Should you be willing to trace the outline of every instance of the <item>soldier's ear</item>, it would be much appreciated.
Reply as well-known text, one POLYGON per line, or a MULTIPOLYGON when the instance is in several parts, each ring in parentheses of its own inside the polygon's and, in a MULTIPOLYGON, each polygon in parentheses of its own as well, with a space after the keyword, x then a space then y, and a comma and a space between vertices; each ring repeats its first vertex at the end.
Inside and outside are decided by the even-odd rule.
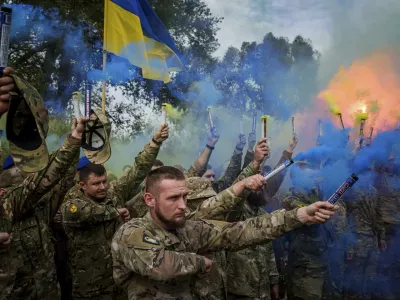
POLYGON ((144 195, 144 200, 147 206, 152 207, 152 209, 155 205, 155 199, 153 195, 147 192, 144 195))
POLYGON ((85 183, 81 181, 78 183, 79 187, 79 188, 84 189, 85 189, 85 183))

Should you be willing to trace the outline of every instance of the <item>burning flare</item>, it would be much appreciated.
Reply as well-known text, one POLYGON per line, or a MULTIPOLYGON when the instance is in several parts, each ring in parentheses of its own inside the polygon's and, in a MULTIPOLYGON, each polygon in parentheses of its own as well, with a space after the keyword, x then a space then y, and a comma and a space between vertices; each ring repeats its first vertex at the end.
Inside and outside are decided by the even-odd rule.
POLYGON ((333 116, 341 113, 343 118, 343 122, 347 125, 353 124, 354 128, 358 127, 362 119, 368 120, 368 124, 376 129, 375 131, 381 131, 395 128, 397 124, 397 120, 400 110, 400 79, 395 70, 396 62, 396 56, 389 52, 378 52, 368 56, 357 60, 348 68, 341 67, 338 72, 329 83, 325 90, 320 92, 317 99, 324 102, 328 107, 333 116))

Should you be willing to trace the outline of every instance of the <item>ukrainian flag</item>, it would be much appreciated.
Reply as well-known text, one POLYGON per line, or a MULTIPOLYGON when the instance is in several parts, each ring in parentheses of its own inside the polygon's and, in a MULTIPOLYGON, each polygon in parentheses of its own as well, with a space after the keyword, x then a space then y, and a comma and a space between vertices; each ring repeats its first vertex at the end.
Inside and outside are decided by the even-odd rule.
POLYGON ((160 80, 166 83, 170 81, 169 72, 183 71, 184 67, 179 57, 179 52, 169 33, 152 8, 146 0, 105 0, 104 41, 104 50, 127 59, 134 65, 141 68, 143 77, 149 79, 160 80))

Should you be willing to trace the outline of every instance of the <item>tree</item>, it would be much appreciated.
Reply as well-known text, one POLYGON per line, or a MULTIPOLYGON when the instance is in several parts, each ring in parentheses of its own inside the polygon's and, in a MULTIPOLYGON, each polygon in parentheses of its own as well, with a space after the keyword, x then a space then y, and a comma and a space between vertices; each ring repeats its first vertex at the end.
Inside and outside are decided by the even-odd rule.
MULTIPOLYGON (((15 7, 14 23, 23 25, 18 27, 13 36, 10 58, 11 65, 37 88, 55 112, 64 111, 70 99, 72 92, 78 90, 86 78, 88 71, 102 68, 102 42, 104 14, 104 5, 102 1, 86 0, 67 1, 63 0, 7 0, 8 4, 30 5, 15 7)), ((137 78, 131 80, 127 82, 118 82, 122 87, 124 95, 132 99, 132 105, 120 103, 110 113, 117 122, 121 122, 118 117, 119 111, 131 108, 135 103, 145 101, 156 103, 168 102, 177 105, 184 105, 180 98, 188 87, 188 82, 196 78, 210 74, 217 61, 210 56, 218 46, 216 35, 220 19, 212 15, 206 4, 201 0, 186 0, 166 1, 154 0, 149 1, 162 21, 170 31, 183 55, 187 71, 183 74, 178 74, 168 87, 162 84, 137 78)), ((136 129, 140 128, 140 113, 132 113, 132 117, 138 117, 136 129)))
POLYGON ((319 53, 313 49, 311 41, 305 40, 300 36, 296 37, 291 44, 286 38, 281 37, 277 38, 272 33, 268 33, 260 44, 244 42, 240 50, 232 47, 228 49, 224 57, 217 66, 214 78, 216 86, 221 90, 224 96, 221 103, 236 108, 239 112, 260 110, 264 113, 283 119, 287 118, 310 102, 315 93, 317 70, 319 58, 319 53))

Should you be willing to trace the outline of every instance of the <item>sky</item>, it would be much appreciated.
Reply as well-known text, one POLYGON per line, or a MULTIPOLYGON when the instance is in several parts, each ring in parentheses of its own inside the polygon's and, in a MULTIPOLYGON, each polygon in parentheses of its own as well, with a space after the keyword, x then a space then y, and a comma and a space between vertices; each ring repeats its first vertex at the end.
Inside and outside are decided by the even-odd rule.
POLYGON ((291 40, 300 33, 303 37, 311 39, 315 48, 322 53, 330 47, 331 40, 330 27, 330 19, 331 5, 325 3, 329 1, 311 0, 203 0, 207 3, 213 14, 225 18, 220 25, 220 30, 218 34, 218 38, 221 45, 215 55, 221 57, 229 46, 234 46, 239 49, 243 41, 261 41, 263 37, 266 33, 271 32, 275 35, 287 37, 291 40))

